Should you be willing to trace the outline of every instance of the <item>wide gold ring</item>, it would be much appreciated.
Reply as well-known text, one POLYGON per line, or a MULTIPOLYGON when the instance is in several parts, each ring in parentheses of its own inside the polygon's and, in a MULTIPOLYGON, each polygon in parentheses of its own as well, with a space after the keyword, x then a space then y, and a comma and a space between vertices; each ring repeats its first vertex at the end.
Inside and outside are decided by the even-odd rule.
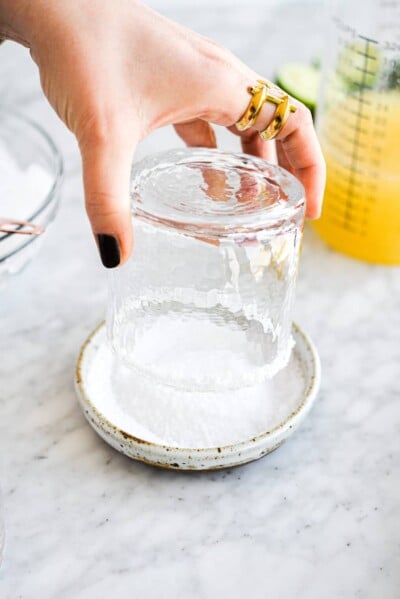
POLYGON ((243 131, 254 125, 266 101, 270 102, 276 105, 276 111, 271 121, 265 129, 260 132, 260 136, 265 140, 270 140, 277 136, 286 123, 291 112, 296 112, 296 107, 289 102, 289 96, 277 86, 269 81, 264 79, 259 79, 256 84, 248 89, 251 96, 248 106, 241 118, 237 121, 236 126, 239 131, 243 131))
POLYGON ((272 120, 267 127, 263 130, 259 132, 260 136, 265 140, 271 140, 275 138, 287 122, 290 112, 289 97, 285 96, 281 104, 277 105, 275 113, 272 120))
POLYGON ((236 123, 236 127, 239 131, 243 131, 253 126, 266 100, 268 92, 267 87, 258 81, 256 85, 248 88, 248 92, 252 96, 247 108, 243 115, 236 123))

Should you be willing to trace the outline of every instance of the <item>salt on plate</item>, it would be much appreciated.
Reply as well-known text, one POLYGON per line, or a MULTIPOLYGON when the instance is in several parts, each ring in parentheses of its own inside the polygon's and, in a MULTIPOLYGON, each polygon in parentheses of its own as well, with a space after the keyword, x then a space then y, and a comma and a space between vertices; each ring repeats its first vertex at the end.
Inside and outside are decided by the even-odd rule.
POLYGON ((0 144, 0 216, 17 220, 28 220, 39 209, 51 189, 53 182, 52 175, 41 164, 32 162, 24 167, 20 166, 16 160, 7 149, 4 144, 0 144))
POLYGON ((298 408, 305 391, 304 373, 297 352, 293 351, 288 365, 273 378, 251 387, 223 392, 192 392, 180 391, 164 385, 157 385, 149 379, 139 375, 132 369, 120 364, 105 341, 99 346, 87 375, 87 386, 88 396, 96 398, 96 409, 115 426, 135 437, 161 445, 179 448, 207 448, 235 444, 272 430, 283 422, 298 408))

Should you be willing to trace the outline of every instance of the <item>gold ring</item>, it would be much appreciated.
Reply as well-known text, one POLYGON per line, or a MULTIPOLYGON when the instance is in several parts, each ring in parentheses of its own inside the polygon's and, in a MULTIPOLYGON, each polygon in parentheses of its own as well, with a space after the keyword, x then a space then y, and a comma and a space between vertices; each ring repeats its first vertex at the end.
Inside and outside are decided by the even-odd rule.
POLYGON ((265 129, 259 132, 260 136, 265 140, 271 140, 277 136, 277 135, 286 123, 290 114, 289 99, 287 95, 283 100, 283 102, 277 105, 275 113, 273 119, 265 129))
POLYGON ((280 88, 269 81, 264 79, 258 79, 255 86, 249 88, 248 91, 252 96, 248 106, 245 112, 236 124, 237 130, 243 131, 254 125, 258 117, 265 102, 268 101, 276 105, 276 110, 273 118, 269 124, 264 130, 260 132, 260 136, 265 140, 271 140, 277 135, 286 123, 291 112, 296 112, 296 107, 289 102, 289 96, 285 93, 280 88))
POLYGON ((248 88, 248 91, 252 96, 248 106, 245 112, 240 119, 236 122, 236 126, 239 131, 243 131, 249 128, 254 125, 255 121, 261 110, 266 100, 267 96, 267 88, 259 80, 256 85, 248 88))

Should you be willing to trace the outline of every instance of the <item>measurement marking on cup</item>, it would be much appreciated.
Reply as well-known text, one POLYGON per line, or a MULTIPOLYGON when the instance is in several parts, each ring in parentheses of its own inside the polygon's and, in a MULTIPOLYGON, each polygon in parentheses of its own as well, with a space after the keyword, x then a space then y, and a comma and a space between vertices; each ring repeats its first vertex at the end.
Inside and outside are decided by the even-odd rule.
POLYGON ((367 105, 365 106, 370 106, 371 104, 372 103, 368 100, 362 97, 359 98, 359 103, 362 104, 367 105))
POLYGON ((368 37, 364 36, 360 34, 359 33, 358 37, 363 40, 366 41, 367 45, 367 55, 368 53, 368 44, 370 43, 374 44, 378 44, 378 41, 368 37))
POLYGON ((369 73, 364 70, 365 69, 360 69, 360 70, 362 74, 362 81, 360 82, 354 81, 351 79, 347 78, 347 81, 351 83, 351 85, 359 90, 363 90, 364 89, 365 81, 365 76, 369 73))
MULTIPOLYGON (((341 135, 341 131, 335 132, 332 131, 325 134, 325 137, 328 142, 334 146, 343 142, 346 144, 352 145, 354 140, 354 138, 353 137, 341 135)), ((367 145, 360 143, 358 145, 359 149, 364 149, 367 145)), ((352 114, 356 115, 356 113, 352 114)))
MULTIPOLYGON (((367 129, 363 128, 358 123, 354 128, 354 130, 358 133, 362 134, 366 134, 368 133, 367 129)), ((356 111, 355 112, 356 117, 357 115, 358 121, 360 121, 363 115, 360 113, 356 111)))
POLYGON ((363 112, 363 103, 367 104, 363 98, 364 90, 366 86, 367 77, 370 72, 368 68, 368 62, 371 58, 370 45, 379 43, 377 41, 365 36, 359 35, 358 37, 366 42, 365 52, 361 54, 364 56, 364 63, 363 68, 357 68, 362 72, 361 82, 357 84, 358 92, 358 106, 355 112, 355 120, 353 144, 353 150, 350 163, 350 171, 347 184, 347 192, 344 216, 344 229, 349 230, 352 219, 352 215, 354 207, 353 197, 355 189, 360 183, 357 176, 359 169, 360 136, 367 132, 362 126, 362 121, 364 117, 363 112))
POLYGON ((358 111, 350 110, 352 109, 347 108, 347 113, 350 114, 357 116, 357 114, 360 119, 368 120, 369 117, 367 115, 363 114, 358 111))
MULTIPOLYGON (((364 52, 357 50, 355 50, 355 53, 362 56, 366 57, 370 60, 375 61, 377 60, 377 57, 371 56, 364 52)), ((358 68, 360 67, 355 67, 358 68)), ((360 70, 362 70, 361 68, 360 70)))
MULTIPOLYGON (((367 70, 362 67, 358 66, 354 66, 355 70, 357 70, 363 73, 365 73, 365 75, 368 75, 373 77, 377 74, 372 71, 367 70)), ((362 55, 368 59, 369 59, 369 57, 366 53, 362 55)))

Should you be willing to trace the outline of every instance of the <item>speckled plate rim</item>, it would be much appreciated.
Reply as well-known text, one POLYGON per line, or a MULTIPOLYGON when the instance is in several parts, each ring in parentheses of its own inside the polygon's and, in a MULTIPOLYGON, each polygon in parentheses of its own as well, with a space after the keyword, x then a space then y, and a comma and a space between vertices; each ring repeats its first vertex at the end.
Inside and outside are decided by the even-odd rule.
POLYGON ((179 448, 158 444, 136 437, 114 425, 96 407, 95 398, 89 397, 85 383, 85 368, 90 366, 90 360, 100 346, 105 333, 105 323, 101 322, 88 337, 82 346, 77 360, 75 372, 75 386, 80 405, 88 422, 101 438, 118 451, 133 459, 162 468, 180 470, 214 470, 241 465, 258 459, 266 455, 278 447, 295 431, 309 411, 315 400, 319 389, 321 377, 321 367, 318 353, 312 341, 297 324, 293 323, 292 332, 295 342, 295 348, 306 378, 305 390, 302 399, 297 408, 287 419, 273 429, 238 443, 220 447, 198 448, 179 448))

